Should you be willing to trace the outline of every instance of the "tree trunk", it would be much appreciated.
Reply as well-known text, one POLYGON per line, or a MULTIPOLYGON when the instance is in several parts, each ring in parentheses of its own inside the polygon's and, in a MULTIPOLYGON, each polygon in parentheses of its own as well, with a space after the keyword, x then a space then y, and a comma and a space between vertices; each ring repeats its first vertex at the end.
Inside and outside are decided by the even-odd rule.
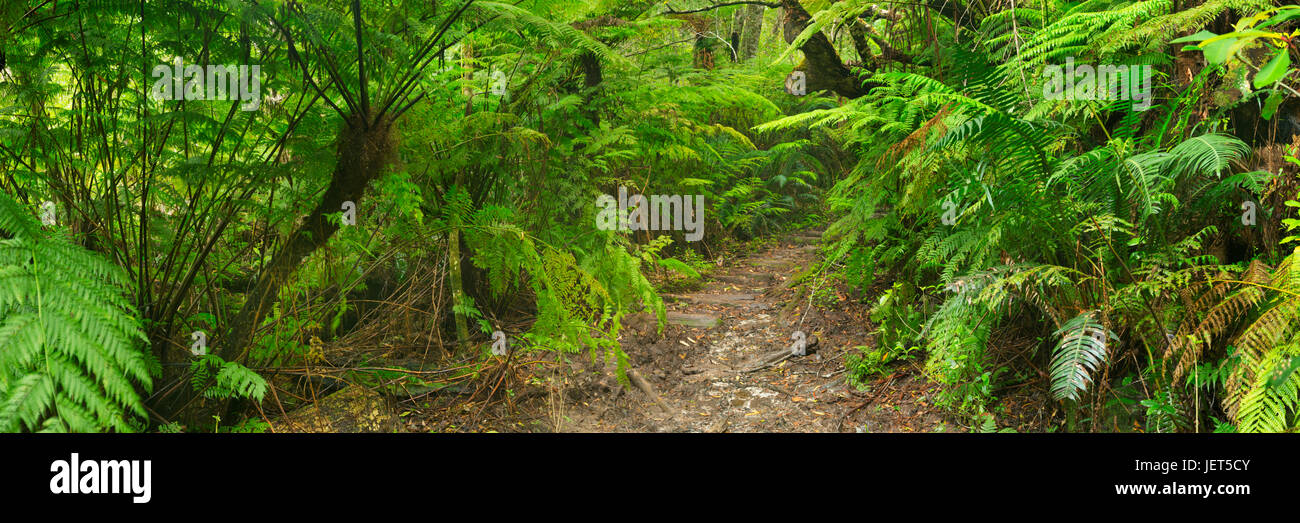
POLYGON ((603 81, 603 69, 598 56, 591 52, 587 52, 580 55, 579 60, 584 79, 584 113, 593 124, 600 126, 600 115, 597 108, 599 104, 593 103, 603 81))
MULTIPOLYGON (((459 219, 454 219, 448 232, 449 258, 449 278, 452 291, 453 304, 457 306, 465 305, 465 296, 463 286, 461 262, 459 219)), ((469 336, 466 316, 463 312, 453 311, 457 340, 457 350, 465 347, 469 336)), ((455 186, 460 187, 462 175, 458 172, 455 186)))
MULTIPOLYGON (((829 90, 847 98, 857 98, 866 93, 860 82, 842 62, 833 46, 824 33, 819 31, 801 46, 805 59, 802 67, 806 75, 806 84, 808 91, 829 90)), ((786 43, 792 43, 811 21, 811 17, 797 0, 783 0, 782 4, 785 14, 783 31, 786 43)))
POLYGON ((742 60, 747 60, 755 58, 759 44, 762 31, 763 18, 765 7, 761 5, 748 5, 744 12, 744 20, 741 38, 740 54, 742 60))
POLYGON ((243 361, 253 343, 253 334, 263 318, 275 302, 280 289, 308 255, 327 243, 340 226, 326 219, 326 215, 341 212, 344 202, 360 202, 369 183, 380 174, 393 148, 390 120, 368 125, 364 117, 354 116, 348 120, 338 140, 337 161, 330 184, 315 209, 291 235, 262 272, 247 300, 233 321, 228 335, 220 341, 216 354, 229 361, 243 361))
MULTIPOLYGON (((448 236, 449 257, 448 262, 450 283, 454 308, 465 305, 465 299, 460 242, 460 216, 454 213, 448 236)), ((468 99, 465 112, 466 118, 472 114, 474 93, 472 86, 473 70, 473 42, 467 38, 463 45, 462 66, 465 71, 463 75, 464 82, 463 93, 468 99)), ((457 349, 463 349, 466 345, 469 336, 466 315, 453 309, 453 319, 455 324, 457 339, 457 349)), ((459 191, 463 186, 463 170, 457 170, 454 186, 459 191)))
MULTIPOLYGON (((279 291, 305 259, 329 240, 340 226, 326 219, 326 215, 342 212, 343 202, 360 203, 370 182, 380 174, 393 150, 391 119, 371 124, 364 116, 351 115, 345 119, 336 147, 337 162, 329 185, 318 204, 283 244, 259 275, 244 304, 221 336, 215 338, 213 353, 226 361, 244 362, 254 344, 256 329, 277 300, 279 291)), ((207 401, 186 383, 159 399, 157 410, 164 418, 170 419, 186 411, 185 424, 199 424, 209 421, 215 409, 220 409, 225 401, 207 401), (186 410, 196 398, 200 403, 199 408, 186 410)))

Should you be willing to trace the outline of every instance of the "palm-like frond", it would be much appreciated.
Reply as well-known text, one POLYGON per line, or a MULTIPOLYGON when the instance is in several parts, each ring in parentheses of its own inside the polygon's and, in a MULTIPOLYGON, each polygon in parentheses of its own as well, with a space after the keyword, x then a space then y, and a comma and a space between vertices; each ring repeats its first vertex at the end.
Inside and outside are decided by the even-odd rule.
POLYGON ((479 1, 474 3, 472 7, 509 19, 514 19, 532 28, 539 30, 552 40, 562 45, 592 53, 606 63, 623 64, 629 63, 627 59, 612 50, 607 46, 594 38, 568 24, 551 20, 527 10, 514 5, 496 2, 479 1))
POLYGON ((1095 312, 1089 311, 1077 316, 1065 323, 1054 335, 1062 336, 1053 352, 1049 373, 1052 381, 1051 389, 1053 397, 1059 400, 1078 400, 1092 380, 1090 374, 1098 369, 1107 359, 1107 342, 1111 334, 1105 327, 1095 320, 1095 312))

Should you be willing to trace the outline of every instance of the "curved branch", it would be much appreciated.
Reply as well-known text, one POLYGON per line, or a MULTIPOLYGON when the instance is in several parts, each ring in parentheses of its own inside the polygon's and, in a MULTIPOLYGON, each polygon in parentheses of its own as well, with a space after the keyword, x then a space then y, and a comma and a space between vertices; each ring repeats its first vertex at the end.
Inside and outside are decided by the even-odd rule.
POLYGON ((682 11, 675 10, 670 6, 666 6, 667 10, 660 14, 688 14, 702 12, 731 6, 742 5, 761 5, 770 8, 778 8, 782 5, 777 2, 769 2, 751 0, 747 1, 735 1, 722 3, 702 8, 682 11))

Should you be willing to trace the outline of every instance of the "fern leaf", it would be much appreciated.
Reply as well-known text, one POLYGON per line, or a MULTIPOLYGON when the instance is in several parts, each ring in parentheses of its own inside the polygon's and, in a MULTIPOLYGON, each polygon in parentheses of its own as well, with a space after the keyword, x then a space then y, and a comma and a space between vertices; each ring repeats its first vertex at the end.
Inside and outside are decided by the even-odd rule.
POLYGON ((1104 327, 1094 319, 1094 313, 1090 311, 1079 315, 1065 323, 1055 334, 1062 337, 1054 350, 1050 367, 1052 385, 1051 390, 1053 397, 1059 400, 1078 400, 1092 380, 1090 374, 1100 368, 1107 358, 1107 339, 1110 334, 1104 327))

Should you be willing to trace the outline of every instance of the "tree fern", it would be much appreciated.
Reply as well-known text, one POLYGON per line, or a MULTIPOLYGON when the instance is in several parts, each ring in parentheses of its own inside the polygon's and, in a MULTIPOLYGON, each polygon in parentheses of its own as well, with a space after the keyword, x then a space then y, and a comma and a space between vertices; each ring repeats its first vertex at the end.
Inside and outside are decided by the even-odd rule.
POLYGON ((1270 8, 1274 4, 1267 0, 1207 0, 1199 5, 1193 6, 1182 6, 1180 10, 1152 17, 1144 16, 1136 26, 1115 27, 1114 31, 1104 37, 1100 49, 1102 53, 1109 53, 1128 48, 1135 48, 1139 50, 1162 45, 1174 37, 1203 28, 1225 12, 1231 10, 1241 13, 1260 11, 1270 8))
POLYGON ((1095 52, 1097 41, 1129 29, 1139 20, 1146 20, 1158 15, 1167 13, 1172 5, 1171 0, 1152 0, 1121 4, 1117 9, 1108 1, 1093 0, 1077 5, 1028 38, 1015 58, 1007 63, 1007 67, 1012 70, 1024 67, 1032 68, 1042 64, 1060 62, 1066 58, 1087 56, 1095 52))
POLYGON ((1238 426, 1240 432, 1273 432, 1292 427, 1295 423, 1287 421, 1289 413, 1293 413, 1300 398, 1300 391, 1295 372, 1276 383, 1273 374, 1298 353, 1297 329, 1300 325, 1300 274, 1295 265, 1298 254, 1294 252, 1275 269, 1268 282, 1261 284, 1244 282, 1272 292, 1250 311, 1245 322, 1231 342, 1238 350, 1241 360, 1227 380, 1223 401, 1225 409, 1238 426))
POLYGON ((624 64, 629 62, 620 54, 614 52, 607 46, 583 32, 566 23, 553 21, 511 4, 479 1, 474 3, 473 7, 495 15, 516 20, 526 26, 537 30, 543 33, 550 39, 567 47, 579 49, 591 53, 607 63, 624 64))

